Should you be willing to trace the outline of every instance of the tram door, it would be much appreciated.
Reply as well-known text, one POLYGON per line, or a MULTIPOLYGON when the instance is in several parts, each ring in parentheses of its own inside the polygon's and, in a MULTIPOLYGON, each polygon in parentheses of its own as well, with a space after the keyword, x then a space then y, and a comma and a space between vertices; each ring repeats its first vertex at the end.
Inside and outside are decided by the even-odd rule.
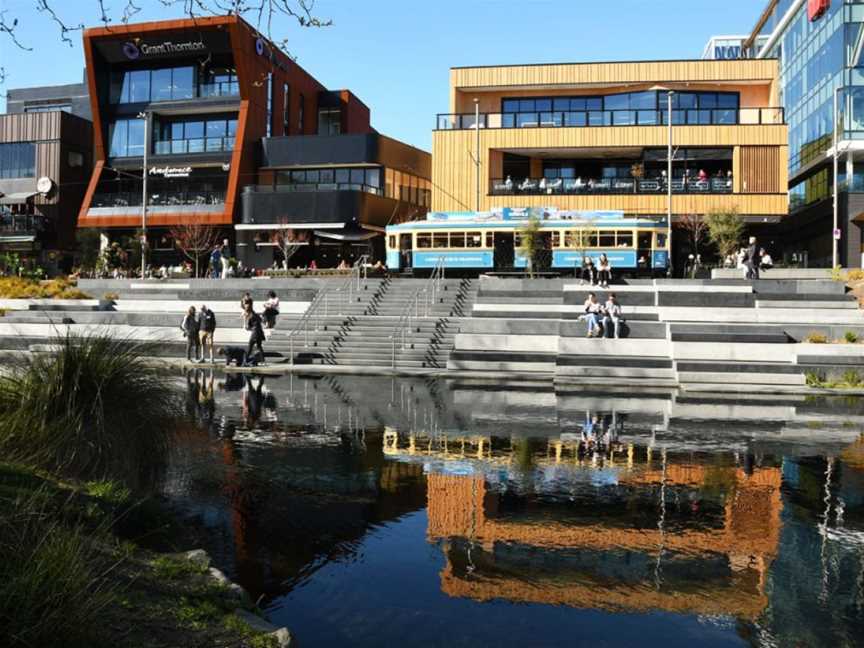
POLYGON ((494 269, 512 268, 514 264, 514 232, 494 232, 494 269))
POLYGON ((412 250, 412 234, 408 233, 403 233, 399 235, 399 239, 400 267, 404 270, 413 267, 412 250))
POLYGON ((640 270, 650 270, 652 267, 652 232, 643 232, 639 231, 637 237, 637 268, 640 270))

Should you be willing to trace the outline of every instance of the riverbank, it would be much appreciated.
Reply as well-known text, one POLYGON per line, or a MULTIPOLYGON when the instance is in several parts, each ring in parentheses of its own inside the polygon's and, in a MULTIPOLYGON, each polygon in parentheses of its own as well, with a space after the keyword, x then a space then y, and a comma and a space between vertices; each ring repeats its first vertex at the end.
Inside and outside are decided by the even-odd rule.
POLYGON ((211 565, 206 552, 182 550, 195 540, 183 533, 183 525, 154 498, 138 498, 115 482, 69 482, 25 466, 0 462, 0 547, 5 558, 0 569, 0 635, 5 646, 110 646, 114 648, 197 646, 272 648, 290 646, 291 635, 286 628, 277 629, 255 614, 254 605, 245 592, 211 565))

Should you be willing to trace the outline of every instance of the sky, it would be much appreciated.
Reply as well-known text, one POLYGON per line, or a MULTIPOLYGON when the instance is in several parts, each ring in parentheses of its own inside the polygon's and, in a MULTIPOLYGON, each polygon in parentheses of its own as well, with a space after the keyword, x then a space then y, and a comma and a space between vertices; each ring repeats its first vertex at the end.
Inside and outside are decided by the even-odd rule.
MULTIPOLYGON (((448 111, 448 68, 458 66, 655 59, 699 58, 710 36, 749 32, 768 0, 422 0, 318 0, 315 7, 317 15, 333 20, 332 27, 305 30, 285 17, 272 27, 274 40, 287 39, 287 49, 300 65, 330 89, 348 88, 371 108, 373 126, 382 133, 429 151, 436 113, 448 111)), ((20 87, 78 82, 82 78, 83 62, 80 33, 72 34, 73 46, 62 43, 49 17, 36 11, 36 0, 0 0, 0 10, 19 19, 18 39, 34 51, 22 51, 0 33, 0 66, 6 69, 5 89, 20 87)), ((53 0, 53 4, 70 23, 99 26, 98 0, 53 0)), ((180 8, 165 8, 159 0, 135 0, 142 9, 134 21, 182 17, 180 8)), ((118 14, 126 0, 104 0, 118 14)))

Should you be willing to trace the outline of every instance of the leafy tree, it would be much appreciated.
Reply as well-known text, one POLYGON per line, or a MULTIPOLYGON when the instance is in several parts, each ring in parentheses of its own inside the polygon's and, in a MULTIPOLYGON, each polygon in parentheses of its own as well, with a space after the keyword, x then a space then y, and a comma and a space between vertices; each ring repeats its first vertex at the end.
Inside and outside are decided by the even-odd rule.
POLYGON ((534 269, 537 257, 543 248, 543 239, 540 221, 535 215, 529 217, 526 223, 517 230, 520 240, 518 249, 520 255, 526 259, 528 273, 532 279, 534 275, 534 269))
POLYGON ((743 218, 735 207, 725 210, 721 209, 711 210, 705 217, 710 241, 716 246, 722 260, 737 251, 743 237, 745 228, 743 218))
POLYGON ((95 268, 99 259, 100 249, 100 234, 98 230, 94 228, 79 228, 76 233, 76 239, 79 256, 79 265, 86 270, 91 270, 95 268))

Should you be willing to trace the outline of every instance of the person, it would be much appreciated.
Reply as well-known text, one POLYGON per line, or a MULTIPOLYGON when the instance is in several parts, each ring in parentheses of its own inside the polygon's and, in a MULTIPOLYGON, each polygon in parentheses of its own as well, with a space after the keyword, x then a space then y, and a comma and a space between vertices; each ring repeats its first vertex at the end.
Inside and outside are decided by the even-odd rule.
POLYGON ((612 337, 613 331, 615 339, 620 338, 620 325, 623 320, 621 307, 614 293, 610 293, 605 304, 605 313, 603 325, 606 337, 612 337))
POLYGON ((749 245, 746 251, 746 259, 747 273, 746 278, 757 280, 759 279, 759 249, 756 244, 757 238, 752 236, 749 239, 749 245))
POLYGON ((263 321, 266 328, 270 329, 275 328, 276 318, 279 314, 279 299, 274 291, 270 290, 268 293, 268 298, 264 301, 263 321))
POLYGON ((595 293, 590 292, 584 304, 584 311, 586 315, 587 325, 587 337, 599 337, 601 328, 601 316, 603 313, 603 308, 597 299, 595 293))
POLYGON ((762 270, 767 270, 773 268, 773 260, 770 254, 765 251, 764 249, 760 249, 760 265, 762 270))
POLYGON ((210 254, 211 278, 216 279, 221 275, 222 269, 222 252, 221 245, 217 245, 210 254))
POLYGON ((506 178, 505 183, 505 189, 507 193, 512 193, 513 189, 513 183, 512 179, 510 175, 509 174, 506 178))
POLYGON ((229 243, 228 239, 226 237, 221 244, 220 249, 222 259, 221 268, 221 278, 226 279, 229 277, 231 269, 229 261, 231 257, 229 243))
POLYGON ((250 294, 247 290, 241 298, 240 304, 241 310, 241 328, 246 328, 246 320, 248 312, 254 307, 254 301, 250 294))
POLYGON ((246 330, 249 331, 250 335, 246 351, 246 362, 243 366, 250 366, 253 364, 263 364, 264 356, 264 351, 262 346, 265 336, 262 325, 262 317, 250 306, 245 316, 246 326, 246 330), (253 351, 257 346, 257 360, 253 356, 253 351))
POLYGON ((340 262, 337 267, 338 270, 345 270, 349 268, 347 261, 344 258, 340 260, 340 262))
POLYGON ((181 329, 186 339, 186 357, 187 361, 199 362, 200 358, 200 346, 198 321, 196 318, 195 306, 190 306, 181 324, 181 329), (194 348, 196 358, 192 359, 192 352, 194 348))
POLYGON ((698 177, 699 182, 703 182, 707 181, 708 177, 708 175, 704 168, 699 170, 698 177))
POLYGON ((202 304, 199 312, 198 321, 200 333, 201 351, 201 361, 204 362, 206 353, 209 347, 210 364, 215 363, 214 352, 214 336, 216 325, 216 320, 214 312, 202 304))
POLYGON ((317 270, 317 264, 315 259, 312 259, 312 260, 309 265, 308 269, 311 270, 317 270))
POLYGON ((599 258, 598 263, 598 281, 600 286, 603 287, 608 288, 611 277, 611 264, 606 254, 602 253, 599 258))
POLYGON ((225 362, 226 366, 230 366, 232 362, 239 367, 246 365, 246 352, 242 347, 234 346, 229 346, 227 347, 220 347, 217 351, 217 355, 225 357, 225 362))
POLYGON ((590 285, 594 285, 596 281, 596 269, 593 260, 590 256, 583 256, 580 280, 580 285, 584 284, 587 276, 590 285))

